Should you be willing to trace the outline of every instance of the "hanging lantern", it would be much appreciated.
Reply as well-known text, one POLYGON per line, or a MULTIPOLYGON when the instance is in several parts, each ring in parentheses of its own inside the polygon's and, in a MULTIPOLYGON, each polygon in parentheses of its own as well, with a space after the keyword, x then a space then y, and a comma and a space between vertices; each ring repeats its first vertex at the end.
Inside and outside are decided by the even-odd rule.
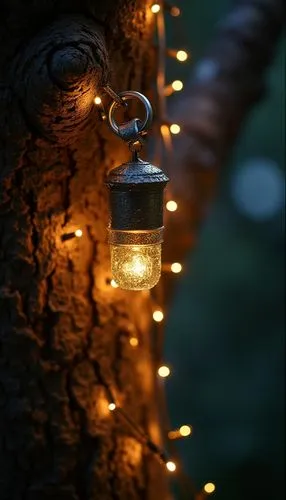
POLYGON ((118 95, 124 100, 137 98, 144 104, 146 111, 146 118, 144 123, 137 119, 130 120, 129 122, 119 126, 114 122, 113 113, 116 106, 116 101, 111 105, 109 116, 110 124, 114 132, 118 134, 123 140, 127 141, 132 152, 132 159, 128 162, 121 165, 111 170, 106 179, 106 183, 110 190, 110 216, 109 239, 111 254, 111 266, 113 278, 121 289, 136 290, 150 289, 156 285, 161 275, 161 245, 163 241, 163 190, 169 180, 163 171, 148 162, 141 160, 138 156, 138 150, 141 146, 141 139, 152 119, 152 108, 147 98, 138 92, 128 91, 118 95))

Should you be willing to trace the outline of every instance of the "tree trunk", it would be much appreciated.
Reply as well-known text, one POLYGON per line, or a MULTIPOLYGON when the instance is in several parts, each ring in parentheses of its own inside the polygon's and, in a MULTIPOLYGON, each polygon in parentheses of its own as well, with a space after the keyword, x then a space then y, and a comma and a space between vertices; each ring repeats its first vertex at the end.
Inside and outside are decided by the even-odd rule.
POLYGON ((149 2, 143 0, 123 1, 60 0, 52 2, 44 1, 4 0, 1 4, 1 68, 0 101, 1 112, 0 217, 0 500, 7 500, 139 500, 166 499, 165 470, 156 458, 148 453, 117 413, 108 410, 108 394, 110 389, 119 404, 159 443, 160 437, 150 333, 150 306, 147 294, 121 291, 110 286, 110 267, 106 233, 108 206, 104 177, 108 169, 123 162, 128 156, 128 150, 108 129, 93 104, 96 89, 106 82, 109 74, 107 52, 110 58, 111 83, 117 90, 133 89, 147 91, 151 79, 149 53, 153 31, 152 20, 148 13, 149 2), (82 228, 83 237, 63 240, 61 236, 82 228), (138 337, 139 344, 136 349, 129 344, 130 335, 138 337))

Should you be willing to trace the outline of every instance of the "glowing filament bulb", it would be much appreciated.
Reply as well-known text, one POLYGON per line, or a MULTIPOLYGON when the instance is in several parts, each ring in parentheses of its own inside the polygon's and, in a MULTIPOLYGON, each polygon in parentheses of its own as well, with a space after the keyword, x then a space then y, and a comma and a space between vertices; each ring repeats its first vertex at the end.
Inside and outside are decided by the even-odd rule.
POLYGON ((171 200, 166 203, 166 209, 171 212, 172 212, 176 211, 178 207, 177 203, 173 200, 171 200))
POLYGON ((160 278, 161 270, 161 244, 155 244, 153 245, 111 245, 111 263, 112 273, 118 286, 124 289, 137 290, 148 289, 154 287, 160 278))
POLYGON ((151 9, 152 13, 156 14, 157 13, 161 10, 161 8, 159 4, 158 3, 154 3, 151 7, 151 9))
POLYGON ((114 411, 116 408, 116 404, 114 403, 110 403, 108 406, 108 407, 110 411, 114 411))
POLYGON ((210 482, 204 485, 204 488, 203 488, 206 493, 210 494, 214 492, 215 490, 215 484, 210 482))
POLYGON ((75 234, 76 237, 82 237, 83 233, 81 229, 77 229, 74 234, 75 234))
POLYGON ((182 50, 178 50, 176 54, 176 56, 177 60, 181 62, 185 62, 188 58, 188 53, 186 51, 182 50))
POLYGON ((172 461, 168 461, 166 464, 166 468, 167 468, 169 472, 174 472, 176 469, 176 464, 172 461))
POLYGON ((161 378, 165 378, 169 376, 171 372, 170 373, 170 368, 168 366, 164 365, 160 366, 158 370, 158 374, 161 378))
POLYGON ((101 98, 98 96, 97 95, 94 99, 94 103, 97 105, 100 105, 102 102, 101 98))
POLYGON ((160 310, 155 310, 153 313, 153 318, 155 322, 160 322, 164 319, 164 315, 162 311, 160 310))
POLYGON ((172 83, 172 87, 174 91, 181 91, 183 88, 183 82, 179 80, 174 80, 172 83))
POLYGON ((181 129, 179 125, 174 123, 175 124, 171 124, 170 128, 170 132, 175 135, 179 134, 181 129))
POLYGON ((174 273, 180 273, 182 270, 182 265, 179 263, 176 262, 171 264, 171 271, 174 273))

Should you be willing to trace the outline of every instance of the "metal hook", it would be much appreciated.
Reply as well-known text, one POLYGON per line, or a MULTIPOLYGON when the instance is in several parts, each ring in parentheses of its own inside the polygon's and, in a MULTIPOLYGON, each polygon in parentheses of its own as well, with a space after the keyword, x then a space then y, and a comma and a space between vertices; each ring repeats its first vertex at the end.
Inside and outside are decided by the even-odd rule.
POLYGON ((132 99, 136 99, 143 103, 145 110, 146 115, 143 121, 137 118, 133 119, 126 123, 119 125, 116 122, 114 118, 114 113, 118 105, 118 99, 113 101, 110 107, 108 117, 109 123, 114 133, 124 140, 128 142, 133 141, 144 133, 150 126, 152 121, 153 115, 152 107, 148 99, 142 94, 136 91, 123 91, 117 95, 125 102, 132 99))

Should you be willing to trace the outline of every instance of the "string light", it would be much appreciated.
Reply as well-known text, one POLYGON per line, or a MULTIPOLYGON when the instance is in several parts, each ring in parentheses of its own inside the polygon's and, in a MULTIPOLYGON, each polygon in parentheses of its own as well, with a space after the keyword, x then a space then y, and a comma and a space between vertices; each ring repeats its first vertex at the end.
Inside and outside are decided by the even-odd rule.
POLYGON ((167 51, 167 55, 172 58, 174 58, 178 61, 181 62, 185 62, 187 61, 189 57, 188 52, 182 49, 168 49, 167 51))
POLYGON ((181 436, 186 437, 190 435, 192 431, 191 427, 187 425, 184 425, 180 427, 179 431, 181 435, 181 436))
POLYGON ((181 12, 180 8, 176 6, 172 6, 170 9, 170 13, 172 17, 176 17, 180 16, 181 12))
POLYGON ((114 411, 116 408, 116 404, 114 403, 109 403, 108 407, 110 411, 114 411))
POLYGON ((169 376, 171 372, 169 367, 165 365, 163 365, 158 368, 158 374, 161 378, 165 378, 169 376))
POLYGON ((160 322, 164 319, 164 315, 162 311, 160 310, 155 310, 153 313, 153 318, 155 322, 160 322))
POLYGON ((94 99, 94 103, 97 105, 100 105, 102 102, 101 98, 98 96, 97 95, 94 99))
POLYGON ((175 212, 177 210, 178 206, 176 202, 177 201, 172 200, 169 200, 166 204, 166 209, 171 212, 175 212))
POLYGON ((174 440, 184 438, 190 436, 192 432, 192 430, 191 426, 187 425, 183 425, 178 429, 173 430, 168 432, 168 437, 170 440, 174 440))
POLYGON ((206 483, 203 488, 206 493, 209 494, 213 493, 215 490, 215 484, 211 482, 207 483, 206 483))
POLYGON ((131 337, 129 340, 130 345, 133 347, 137 347, 139 343, 138 339, 135 337, 131 337))
POLYGON ((180 80, 174 80, 172 83, 164 88, 164 93, 167 97, 171 95, 175 92, 178 92, 182 90, 183 88, 183 82, 180 80))
POLYGON ((171 271, 176 274, 181 272, 182 270, 182 265, 180 263, 176 262, 171 264, 171 271))
POLYGON ((174 80, 171 85, 174 91, 181 91, 183 88, 183 82, 180 80, 174 80))
POLYGON ((80 229, 78 229, 72 232, 63 234, 61 237, 62 241, 67 241, 76 237, 79 238, 83 236, 83 231, 80 229))
POLYGON ((156 3, 152 5, 151 8, 152 13, 157 14, 161 9, 161 8, 160 4, 156 3))
POLYGON ((176 135, 180 133, 181 129, 181 128, 178 124, 174 123, 172 125, 171 123, 170 130, 173 135, 176 135))
POLYGON ((118 288, 119 287, 115 280, 113 279, 111 279, 110 283, 111 287, 116 288, 118 288))
POLYGON ((176 470, 176 464, 172 461, 168 461, 166 464, 166 468, 167 468, 169 472, 175 472, 176 470))
POLYGON ((186 51, 182 50, 178 50, 176 54, 176 57, 179 62, 185 62, 188 58, 188 53, 186 51))

